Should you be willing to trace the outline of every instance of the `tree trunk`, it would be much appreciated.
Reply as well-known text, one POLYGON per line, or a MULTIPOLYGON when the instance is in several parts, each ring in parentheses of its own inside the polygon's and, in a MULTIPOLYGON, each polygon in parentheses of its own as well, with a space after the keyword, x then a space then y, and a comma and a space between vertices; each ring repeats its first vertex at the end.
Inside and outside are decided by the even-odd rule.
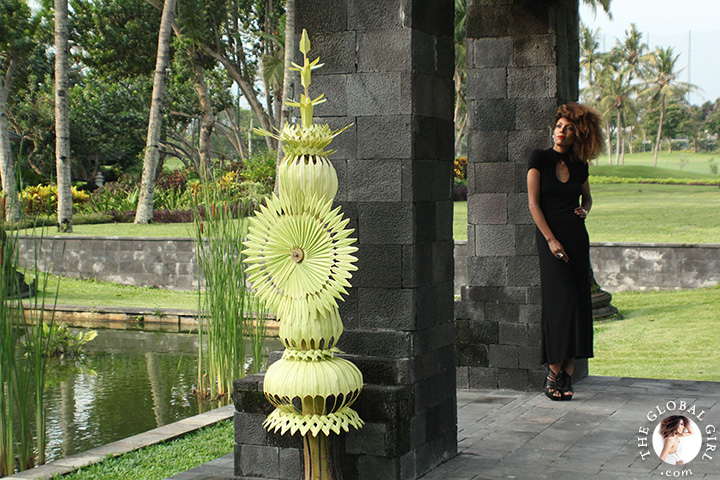
POLYGON ((206 180, 206 174, 210 172, 211 164, 211 138, 215 123, 215 119, 212 107, 212 101, 209 94, 201 62, 199 58, 190 52, 196 88, 202 113, 200 125, 199 140, 199 152, 202 168, 200 173, 203 179, 206 180))
POLYGON ((658 159, 658 155, 660 148, 660 143, 663 123, 665 110, 665 95, 661 95, 661 106, 659 122, 654 152, 654 166, 657 166, 658 159))
MULTIPOLYGON (((284 53, 284 73, 282 95, 282 104, 280 117, 278 120, 278 128, 281 133, 289 118, 290 108, 285 103, 287 99, 292 97, 294 93, 294 78, 289 69, 292 63, 296 48, 295 26, 295 0, 287 0, 286 7, 286 23, 284 53)), ((282 147, 282 143, 278 141, 276 164, 278 168, 283 157, 282 147)), ((278 191, 278 177, 276 174, 274 190, 276 194, 278 191)))
POLYGON ((172 30, 172 24, 175 14, 176 0, 165 0, 163 8, 158 41, 158 50, 155 69, 153 91, 146 144, 144 155, 143 170, 138 205, 135 220, 135 224, 152 222, 154 192, 156 180, 156 168, 159 156, 159 148, 162 126, 162 107, 166 86, 167 69, 170 58, 170 45, 172 30))
POLYGON ((620 152, 622 140, 622 118, 620 110, 618 108, 617 114, 616 137, 616 149, 615 164, 618 165, 620 164, 620 152))
POLYGON ((69 119, 68 76, 68 0, 55 0, 55 109, 56 153, 57 195, 58 198, 57 215, 59 232, 72 232, 72 215, 73 211, 71 185, 70 144, 69 119))
POLYGON ((608 159, 609 165, 612 165, 612 149, 610 131, 610 122, 609 120, 605 122, 604 130, 608 133, 605 135, 606 149, 608 155, 608 159))
POLYGON ((15 163, 12 153, 7 116, 7 102, 11 88, 12 78, 16 64, 11 58, 8 62, 8 67, 5 73, 0 79, 0 175, 2 182, 2 192, 7 198, 5 204, 5 211, 0 214, 6 221, 17 221, 20 217, 20 206, 17 200, 15 168, 15 163))

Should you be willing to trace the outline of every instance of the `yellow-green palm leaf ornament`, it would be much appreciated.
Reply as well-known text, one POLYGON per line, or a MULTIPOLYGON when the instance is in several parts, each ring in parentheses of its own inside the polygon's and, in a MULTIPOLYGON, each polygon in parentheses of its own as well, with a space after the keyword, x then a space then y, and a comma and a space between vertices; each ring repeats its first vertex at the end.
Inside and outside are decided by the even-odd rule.
POLYGON ((319 68, 318 59, 310 62, 307 55, 311 46, 305 29, 299 46, 304 58, 303 66, 293 64, 300 74, 304 91, 299 102, 288 101, 287 105, 300 107, 301 125, 286 125, 278 135, 262 130, 258 132, 283 141, 284 157, 278 169, 278 196, 272 195, 251 220, 243 254, 249 281, 258 297, 276 314, 280 322, 280 338, 286 349, 281 359, 270 366, 265 375, 264 392, 268 400, 276 407, 263 424, 269 430, 302 435, 305 449, 305 479, 334 479, 328 453, 328 435, 363 426, 363 422, 351 406, 361 392, 363 384, 362 374, 354 364, 335 355, 340 352, 335 346, 343 331, 337 304, 350 286, 351 272, 355 270, 355 240, 339 208, 331 208, 338 186, 337 173, 327 157, 334 152, 327 149, 333 138, 346 129, 334 131, 326 125, 313 125, 313 106, 325 101, 322 96, 310 99, 311 70, 319 68))

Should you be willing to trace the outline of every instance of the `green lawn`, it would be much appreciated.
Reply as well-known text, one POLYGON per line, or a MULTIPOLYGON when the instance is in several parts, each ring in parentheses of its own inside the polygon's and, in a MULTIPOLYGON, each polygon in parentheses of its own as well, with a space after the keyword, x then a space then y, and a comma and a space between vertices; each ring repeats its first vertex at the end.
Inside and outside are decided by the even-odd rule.
POLYGON ((194 237, 194 232, 195 228, 193 223, 174 223, 170 224, 162 223, 144 224, 121 223, 117 224, 93 224, 73 225, 73 232, 69 234, 59 234, 56 227, 43 227, 43 236, 63 235, 84 236, 108 236, 131 237, 179 237, 183 238, 194 237))
POLYGON ((586 223, 592 242, 691 243, 720 243, 720 188, 710 186, 657 185, 652 184, 621 184, 616 185, 592 185, 593 207, 586 223))
MULTIPOLYGON (((85 281, 66 277, 61 277, 57 301, 58 305, 86 305, 90 307, 109 306, 132 307, 155 309, 163 308, 182 309, 198 309, 198 292, 174 291, 144 287, 139 287, 89 280, 85 281)), ((57 288, 58 276, 48 275, 48 282, 43 292, 39 292, 45 297, 45 305, 53 304, 57 288)), ((26 304, 34 304, 34 301, 26 301, 26 304)), ((41 283, 43 278, 41 273, 41 283)), ((42 303, 38 299, 38 304, 42 303)))
MULTIPOLYGON (((590 180, 593 199, 593 209, 586 222, 592 242, 688 243, 720 243, 720 189, 716 186, 639 184, 607 184, 593 183, 593 178, 610 177, 653 179, 666 179, 670 178, 719 182, 720 178, 710 172, 708 162, 711 158, 720 166, 720 154, 677 152, 661 152, 658 167, 654 167, 651 152, 627 155, 624 166, 610 166, 606 164, 606 157, 601 157, 598 166, 590 166, 590 180), (688 158, 688 162, 681 170, 679 162, 680 158, 688 158)), ((456 240, 467 240, 467 202, 455 202, 453 233, 456 240)))
POLYGON ((89 466, 70 474, 64 476, 56 475, 52 480, 160 480, 186 471, 223 456, 233 451, 233 420, 226 420, 181 438, 128 453, 115 458, 108 458, 100 463, 89 466))
MULTIPOLYGON (((673 177, 687 177, 681 173, 688 173, 692 172, 707 175, 711 173, 709 167, 709 160, 713 159, 716 164, 720 164, 720 153, 716 152, 712 153, 694 153, 683 151, 674 151, 669 154, 667 150, 659 152, 657 167, 665 169, 678 171, 673 177), (681 159, 686 158, 689 162, 681 168, 681 159)), ((647 166, 655 169, 652 152, 643 152, 645 153, 625 154, 625 167, 630 166, 647 166)), ((608 159, 607 155, 602 155, 598 160, 598 166, 608 166, 608 159)))
POLYGON ((720 311, 720 287, 706 289, 654 292, 621 292, 613 295, 613 303, 624 316, 623 320, 595 321, 595 358, 590 360, 589 366, 591 375, 715 381, 720 381, 720 351, 717 347, 717 340, 720 336, 720 323, 717 316, 720 311))
MULTIPOLYGON (((592 242, 688 243, 720 243, 720 188, 712 186, 665 185, 651 184, 602 184, 591 186, 593 201, 593 207, 586 223, 592 242)), ((455 240, 467 240, 467 202, 455 202, 454 235, 455 240)))

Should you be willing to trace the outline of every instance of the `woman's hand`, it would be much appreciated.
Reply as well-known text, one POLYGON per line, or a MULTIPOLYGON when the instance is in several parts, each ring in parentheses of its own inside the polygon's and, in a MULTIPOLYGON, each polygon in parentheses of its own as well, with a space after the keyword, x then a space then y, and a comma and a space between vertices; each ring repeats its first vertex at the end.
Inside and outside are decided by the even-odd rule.
POLYGON ((575 208, 574 213, 584 219, 587 217, 588 211, 581 206, 579 206, 575 208))
POLYGON ((562 245, 557 239, 554 238, 548 241, 548 245, 551 251, 555 257, 567 263, 570 260, 562 245))

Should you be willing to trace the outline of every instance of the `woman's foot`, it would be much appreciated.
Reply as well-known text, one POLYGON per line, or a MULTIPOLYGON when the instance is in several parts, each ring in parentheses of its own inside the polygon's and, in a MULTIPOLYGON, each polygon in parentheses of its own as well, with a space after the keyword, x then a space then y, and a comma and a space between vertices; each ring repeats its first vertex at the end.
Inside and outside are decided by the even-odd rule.
POLYGON ((559 387, 558 383, 560 378, 561 373, 555 373, 550 366, 548 366, 546 376, 544 388, 544 392, 547 397, 554 401, 563 400, 563 393, 559 387))
POLYGON ((572 382, 572 375, 563 370, 560 372, 557 384, 562 396, 562 400, 572 400, 574 393, 572 382))

